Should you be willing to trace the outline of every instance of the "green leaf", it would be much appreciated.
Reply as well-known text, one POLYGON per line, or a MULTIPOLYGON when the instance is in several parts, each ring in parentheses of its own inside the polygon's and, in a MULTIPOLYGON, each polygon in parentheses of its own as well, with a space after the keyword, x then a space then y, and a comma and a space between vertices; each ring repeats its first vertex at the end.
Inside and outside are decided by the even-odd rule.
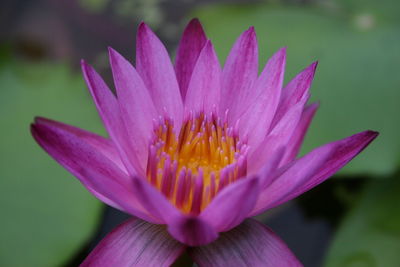
POLYGON ((288 46, 287 70, 285 77, 287 81, 309 64, 318 59, 320 63, 312 89, 313 99, 321 101, 321 106, 307 136, 303 151, 307 152, 316 147, 367 129, 377 130, 382 134, 359 156, 342 171, 347 174, 366 173, 379 175, 391 173, 400 165, 400 139, 398 135, 400 128, 397 116, 400 112, 400 107, 397 102, 400 97, 400 76, 398 72, 400 37, 400 27, 396 24, 386 24, 366 29, 355 27, 353 21, 339 12, 311 7, 268 5, 209 6, 198 10, 194 15, 200 18, 210 39, 212 40, 221 59, 225 59, 233 43, 242 31, 254 25, 258 36, 260 55, 260 68, 264 65, 268 57, 280 47, 288 46))
POLYGON ((10 61, 0 66, 0 114, 1 134, 0 149, 0 201, 2 205, 2 217, 0 221, 0 266, 58 266, 64 263, 82 248, 91 236, 97 225, 101 207, 100 202, 90 195, 76 179, 53 160, 39 147, 31 136, 29 126, 35 116, 39 115, 82 126, 91 130, 99 128, 99 120, 80 75, 70 73, 67 67, 54 64, 32 64, 10 61))
POLYGON ((326 259, 326 267, 344 267, 369 266, 373 267, 378 266, 397 266, 400 261, 400 215, 398 205, 400 202, 400 177, 396 177, 391 179, 377 180, 370 182, 363 192, 359 201, 351 210, 336 233, 326 259))

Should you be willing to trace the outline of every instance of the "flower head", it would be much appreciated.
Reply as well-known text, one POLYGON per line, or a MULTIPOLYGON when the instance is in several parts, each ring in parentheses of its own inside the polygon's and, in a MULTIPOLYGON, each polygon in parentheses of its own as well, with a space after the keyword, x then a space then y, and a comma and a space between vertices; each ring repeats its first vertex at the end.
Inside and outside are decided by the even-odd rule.
POLYGON ((355 156, 377 136, 376 132, 366 131, 320 147, 300 158, 296 158, 304 136, 318 106, 316 103, 308 105, 309 91, 317 63, 312 63, 283 88, 283 80, 286 56, 286 48, 280 49, 269 60, 258 77, 258 51, 255 30, 251 28, 244 32, 235 43, 222 70, 211 42, 206 37, 199 22, 193 19, 186 28, 178 49, 174 67, 164 46, 151 30, 143 23, 139 26, 137 38, 136 68, 110 47, 109 54, 116 92, 116 97, 92 67, 82 61, 82 69, 86 81, 109 135, 109 139, 59 122, 38 117, 32 127, 32 134, 39 144, 62 165, 75 175, 90 192, 105 203, 139 218, 130 220, 115 230, 92 252, 83 265, 88 266, 123 266, 142 261, 143 267, 158 261, 169 265, 188 246, 203 246, 189 249, 191 255, 200 265, 223 264, 234 259, 225 259, 215 251, 230 251, 236 246, 249 260, 243 264, 267 266, 298 266, 298 262, 283 243, 270 230, 248 218, 261 213, 296 197, 327 179, 355 156), (132 254, 132 247, 146 251, 145 256, 132 254), (151 231, 160 242, 146 243, 151 231), (249 242, 256 243, 258 251, 248 247, 249 242), (163 228, 152 224, 167 225, 168 236, 163 228))

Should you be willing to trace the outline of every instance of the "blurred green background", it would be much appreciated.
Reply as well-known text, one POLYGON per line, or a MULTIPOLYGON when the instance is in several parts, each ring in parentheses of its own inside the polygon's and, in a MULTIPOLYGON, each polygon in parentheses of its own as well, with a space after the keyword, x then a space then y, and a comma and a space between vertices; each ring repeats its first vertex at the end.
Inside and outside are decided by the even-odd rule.
POLYGON ((396 0, 298 0, 252 1, 228 0, 213 1, 201 0, 39 0, 3 0, 0 5, 0 111, 1 116, 0 187, 1 218, 0 223, 0 266, 77 266, 103 235, 127 216, 104 206, 87 192, 75 179, 42 151, 30 136, 29 125, 35 116, 45 116, 105 134, 79 71, 79 59, 84 58, 98 69, 111 85, 110 72, 106 53, 110 45, 132 61, 134 57, 135 31, 139 21, 145 21, 155 30, 173 55, 185 24, 194 16, 200 19, 208 36, 213 42, 222 63, 238 35, 250 26, 255 26, 259 45, 260 68, 277 49, 283 46, 288 46, 286 82, 314 60, 320 60, 312 90, 312 100, 319 100, 321 105, 306 139, 302 153, 328 142, 368 129, 379 131, 380 135, 376 141, 332 179, 301 197, 261 217, 274 230, 278 233, 306 266, 349 267, 400 266, 400 177, 400 118, 400 2, 396 0))

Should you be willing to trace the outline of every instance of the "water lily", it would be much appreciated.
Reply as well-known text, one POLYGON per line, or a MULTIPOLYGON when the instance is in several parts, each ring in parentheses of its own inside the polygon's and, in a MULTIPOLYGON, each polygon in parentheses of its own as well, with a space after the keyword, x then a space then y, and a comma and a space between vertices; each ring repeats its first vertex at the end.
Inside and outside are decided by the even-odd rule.
POLYGON ((286 49, 282 48, 269 59, 262 72, 258 76, 258 48, 254 29, 250 28, 237 39, 222 69, 219 63, 212 44, 206 37, 197 19, 191 21, 185 30, 173 65, 164 46, 148 26, 142 23, 137 31, 136 68, 110 47, 109 54, 116 92, 115 96, 94 69, 82 60, 82 68, 85 79, 109 135, 105 138, 72 126, 44 118, 37 118, 31 128, 34 138, 51 156, 75 176, 96 197, 108 205, 135 216, 115 229, 96 247, 81 266, 169 266, 185 251, 201 266, 302 266, 295 256, 273 232, 253 219, 247 219, 288 201, 326 180, 359 153, 378 135, 374 131, 365 131, 320 147, 297 159, 297 155, 305 134, 318 106, 315 102, 308 105, 309 91, 317 63, 310 64, 283 88, 286 49))

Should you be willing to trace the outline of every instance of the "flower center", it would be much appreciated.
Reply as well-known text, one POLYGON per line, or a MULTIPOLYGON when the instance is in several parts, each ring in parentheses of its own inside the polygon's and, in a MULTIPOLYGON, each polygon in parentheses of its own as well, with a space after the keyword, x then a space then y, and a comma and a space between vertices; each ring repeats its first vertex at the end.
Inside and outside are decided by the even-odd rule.
POLYGON ((223 120, 213 114, 207 116, 201 113, 197 115, 190 114, 184 121, 178 136, 174 131, 173 123, 170 119, 160 118, 155 124, 153 138, 150 143, 147 167, 147 177, 150 183, 160 190, 174 205, 185 213, 198 214, 207 206, 217 193, 229 184, 246 175, 246 158, 248 146, 239 140, 236 130, 228 125, 227 120, 223 120))

